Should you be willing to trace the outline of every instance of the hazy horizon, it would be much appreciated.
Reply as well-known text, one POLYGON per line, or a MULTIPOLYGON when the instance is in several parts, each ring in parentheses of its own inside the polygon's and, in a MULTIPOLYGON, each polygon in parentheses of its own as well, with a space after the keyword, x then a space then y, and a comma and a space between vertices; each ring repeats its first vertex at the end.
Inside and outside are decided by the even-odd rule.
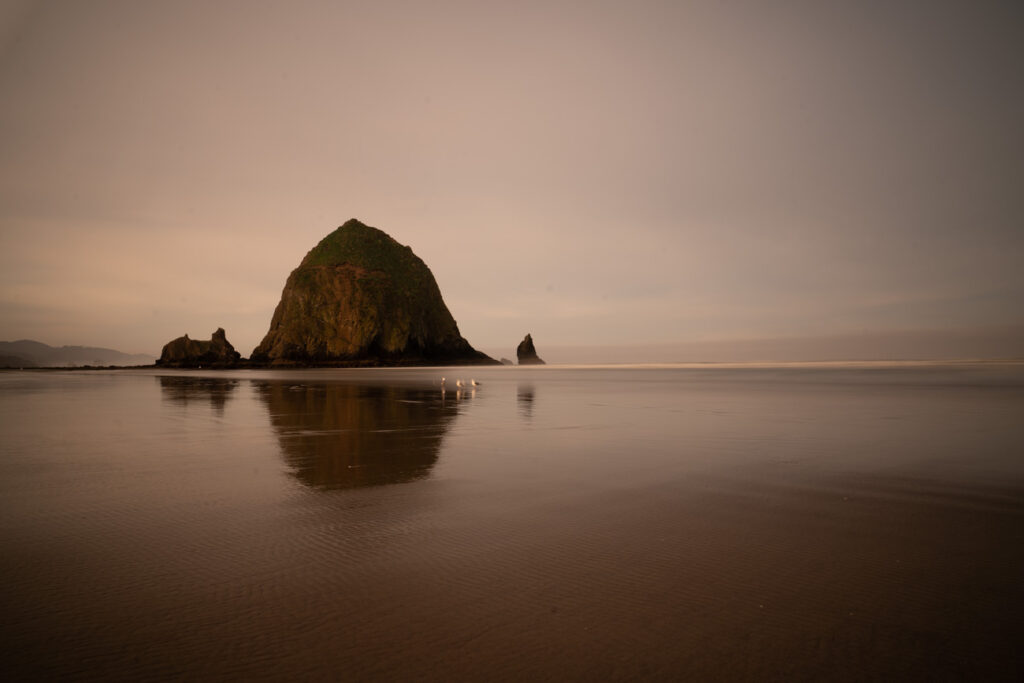
POLYGON ((463 336, 486 354, 514 358, 515 345, 528 331, 551 362, 602 354, 606 360, 810 360, 825 358, 1021 357, 1024 353, 1024 196, 1018 187, 1024 174, 1024 5, 1008 2, 857 3, 557 2, 505 4, 448 0, 422 5, 399 2, 97 2, 0 2, 0 305, 0 339, 111 348, 128 353, 153 353, 181 334, 204 340, 219 326, 244 357, 265 335, 287 275, 319 240, 352 216, 383 230, 419 255, 431 269, 463 336))
MULTIPOLYGON (((803 338, 789 337, 758 339, 725 339, 665 344, 602 345, 538 345, 539 354, 548 364, 569 364, 720 363, 831 362, 999 360, 1024 360, 1024 326, 965 331, 947 330, 915 330, 882 334, 863 332, 859 334, 803 338)), ((504 358, 516 361, 515 344, 503 347, 478 348, 496 360, 504 358)), ((159 351, 128 351, 113 348, 126 354, 159 356, 159 351)), ((67 344, 47 344, 54 348, 82 346, 67 344)), ((190 335, 193 339, 203 339, 203 335, 190 335)), ((1 343, 27 340, 0 340, 1 343)), ((237 348, 245 358, 249 353, 237 348)))

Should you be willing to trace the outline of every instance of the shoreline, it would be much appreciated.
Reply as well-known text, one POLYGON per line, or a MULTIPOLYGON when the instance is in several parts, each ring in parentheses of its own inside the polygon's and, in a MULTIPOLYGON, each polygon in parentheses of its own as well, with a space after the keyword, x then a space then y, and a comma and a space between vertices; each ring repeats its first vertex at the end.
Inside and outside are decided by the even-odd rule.
POLYGON ((452 367, 507 368, 524 368, 533 370, 578 369, 827 369, 850 369, 979 366, 1024 366, 1024 358, 952 358, 940 359, 790 361, 693 361, 671 362, 548 363, 544 365, 513 365, 486 363, 455 363, 355 361, 320 364, 261 364, 243 363, 228 365, 179 366, 154 364, 144 365, 105 365, 14 367, 1 367, 0 372, 145 370, 156 371, 168 370, 181 371, 307 370, 328 369, 358 370, 446 368, 452 367))

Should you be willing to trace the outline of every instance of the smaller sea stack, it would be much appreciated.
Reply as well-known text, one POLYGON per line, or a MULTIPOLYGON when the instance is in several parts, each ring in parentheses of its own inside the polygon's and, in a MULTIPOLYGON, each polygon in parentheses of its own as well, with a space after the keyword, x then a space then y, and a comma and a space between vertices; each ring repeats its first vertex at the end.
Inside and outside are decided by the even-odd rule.
POLYGON ((528 333, 523 340, 517 347, 517 356, 519 365, 541 365, 546 364, 537 354, 531 335, 528 333))
POLYGON ((157 365, 165 367, 185 368, 204 367, 231 367, 237 365, 241 356, 227 340, 224 328, 218 328, 213 334, 209 341, 197 340, 190 339, 187 334, 171 341, 164 346, 160 357, 157 361, 157 365))

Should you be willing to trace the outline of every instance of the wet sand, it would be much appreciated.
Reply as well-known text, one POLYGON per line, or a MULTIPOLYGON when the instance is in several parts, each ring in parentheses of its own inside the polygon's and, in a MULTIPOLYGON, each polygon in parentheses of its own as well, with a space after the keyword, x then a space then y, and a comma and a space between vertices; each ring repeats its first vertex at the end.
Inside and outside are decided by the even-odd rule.
POLYGON ((116 679, 585 680, 1022 680, 1024 659, 1017 651, 1024 629, 1024 385, 1019 367, 927 368, 537 369, 473 371, 485 383, 477 392, 439 392, 433 371, 171 374, 130 373, 5 376, 0 392, 2 418, 0 607, 9 626, 1 638, 4 678, 116 679))

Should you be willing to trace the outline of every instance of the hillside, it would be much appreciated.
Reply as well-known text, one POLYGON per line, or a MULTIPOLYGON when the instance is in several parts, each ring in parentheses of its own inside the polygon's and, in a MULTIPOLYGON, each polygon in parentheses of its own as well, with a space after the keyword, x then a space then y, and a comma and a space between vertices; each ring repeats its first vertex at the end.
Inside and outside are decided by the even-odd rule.
POLYGON ((0 342, 0 367, 70 367, 90 365, 95 366, 125 366, 148 365, 155 363, 155 356, 144 354, 130 354, 107 348, 79 346, 67 346, 55 347, 33 340, 19 340, 10 342, 0 342))

